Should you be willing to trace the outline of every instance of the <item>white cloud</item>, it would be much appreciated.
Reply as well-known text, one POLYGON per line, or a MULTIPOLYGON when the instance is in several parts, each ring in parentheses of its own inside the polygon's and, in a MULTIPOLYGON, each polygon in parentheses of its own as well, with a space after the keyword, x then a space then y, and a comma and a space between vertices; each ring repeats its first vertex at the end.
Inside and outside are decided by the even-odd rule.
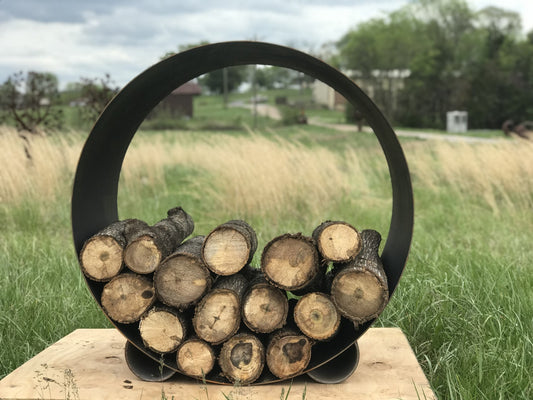
MULTIPOLYGON (((375 0, 369 1, 335 0, 278 0, 245 2, 238 0, 228 0, 223 3, 207 0, 203 2, 188 0, 178 2, 167 0, 122 0, 114 2, 95 0, 91 2, 50 0, 44 8, 41 0, 26 0, 22 2, 7 2, 0 14, 0 53, 0 82, 4 81, 8 75, 19 70, 51 71, 58 75, 62 84, 84 77, 97 77, 109 72, 117 84, 123 85, 154 63, 167 51, 177 51, 179 46, 203 41, 258 40, 294 46, 305 51, 317 50, 325 42, 338 40, 342 35, 359 23, 397 9, 406 4, 409 0, 375 0)), ((521 13, 526 31, 533 29, 533 3, 519 0, 472 0, 468 3, 476 10, 492 4, 521 13)))

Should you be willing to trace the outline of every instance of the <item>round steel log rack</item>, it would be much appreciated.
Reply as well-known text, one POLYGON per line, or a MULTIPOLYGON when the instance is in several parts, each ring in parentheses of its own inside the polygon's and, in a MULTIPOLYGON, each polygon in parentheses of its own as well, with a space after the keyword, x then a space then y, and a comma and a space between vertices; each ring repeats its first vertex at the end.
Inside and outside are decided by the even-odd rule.
MULTIPOLYGON (((143 72, 126 85, 108 105, 96 122, 83 148, 76 171, 72 199, 72 226, 75 248, 78 255, 86 240, 111 223, 119 219, 117 203, 118 186, 122 163, 130 143, 140 125, 152 109, 174 89, 203 74, 219 69, 238 65, 259 64, 283 67, 304 73, 325 83, 342 95, 361 112, 377 137, 387 161, 392 189, 392 212, 389 231, 381 257, 387 274, 390 296, 394 292, 406 263, 412 238, 414 214, 412 189, 408 167, 400 144, 391 126, 375 104, 354 82, 337 70, 324 62, 307 54, 290 48, 263 42, 238 41, 212 44, 191 49, 163 60, 143 72)), ((314 346, 311 360, 305 373, 318 382, 329 383, 341 382, 352 374, 356 367, 359 357, 357 339, 372 325, 374 319, 357 327, 344 318, 339 333, 329 342, 319 342, 314 346)), ((129 368, 141 379, 156 381, 167 379, 177 371, 176 361, 167 356, 162 356, 146 348, 141 340, 136 324, 122 324, 111 321, 126 338, 128 342, 125 353, 129 368)), ((104 284, 86 279, 87 284, 98 305, 104 284)), ((213 383, 229 383, 216 368, 204 380, 213 383)), ((266 370, 255 384, 262 384, 280 381, 266 370)))

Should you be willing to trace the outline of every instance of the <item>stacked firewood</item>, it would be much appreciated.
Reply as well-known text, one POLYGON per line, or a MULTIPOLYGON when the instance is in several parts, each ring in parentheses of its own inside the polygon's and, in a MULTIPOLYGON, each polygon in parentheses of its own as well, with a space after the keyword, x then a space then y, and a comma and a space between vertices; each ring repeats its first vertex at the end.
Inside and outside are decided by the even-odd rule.
POLYGON ((175 356, 178 369, 189 377, 202 378, 209 374, 217 362, 223 375, 232 382, 253 383, 267 367, 272 374, 281 379, 297 376, 305 370, 311 358, 313 343, 332 339, 339 329, 341 318, 346 318, 358 325, 377 317, 385 307, 389 297, 387 280, 378 252, 381 236, 374 230, 359 231, 347 222, 327 221, 316 228, 310 237, 300 234, 285 234, 272 239, 263 249, 259 268, 253 268, 250 264, 257 249, 257 237, 252 227, 242 220, 232 220, 218 226, 205 236, 196 236, 186 240, 194 230, 193 219, 180 207, 168 210, 168 217, 151 226, 140 220, 132 219, 115 222, 87 240, 80 253, 80 266, 89 280, 103 282, 101 305, 108 317, 120 324, 136 324, 145 346, 155 352, 175 356))

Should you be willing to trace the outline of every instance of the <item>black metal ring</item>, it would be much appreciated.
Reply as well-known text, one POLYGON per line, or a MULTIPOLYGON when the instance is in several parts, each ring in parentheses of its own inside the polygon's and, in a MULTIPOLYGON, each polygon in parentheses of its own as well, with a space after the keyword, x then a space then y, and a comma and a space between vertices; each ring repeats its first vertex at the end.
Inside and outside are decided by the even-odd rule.
MULTIPOLYGON (((203 74, 222 68, 239 65, 260 64, 283 67, 302 72, 325 83, 341 94, 360 111, 377 136, 387 161, 392 187, 392 211, 390 227, 382 255, 383 263, 387 274, 390 294, 396 288, 407 259, 413 231, 413 198, 409 171, 401 146, 389 123, 374 103, 353 81, 331 66, 312 56, 290 48, 267 43, 242 41, 218 43, 195 48, 175 55, 156 64, 139 75, 126 85, 108 105, 95 124, 83 148, 76 171, 72 199, 72 228, 75 247, 78 254, 86 240, 103 228, 118 219, 117 198, 119 177, 123 160, 129 145, 139 126, 151 110, 175 88, 203 74)), ((335 340, 315 345, 309 367, 304 373, 308 372, 333 359, 351 346, 374 322, 370 321, 356 328, 345 320, 335 340)), ((138 348, 153 359, 159 360, 159 356, 144 346, 135 326, 114 323, 124 336, 138 348)), ((99 305, 103 284, 86 279, 89 288, 99 305)), ((260 384, 279 380, 269 375, 260 378, 260 384)), ((176 369, 175 362, 168 360, 164 363, 168 368, 176 369)), ((208 376, 208 381, 222 383, 221 378, 208 376)))

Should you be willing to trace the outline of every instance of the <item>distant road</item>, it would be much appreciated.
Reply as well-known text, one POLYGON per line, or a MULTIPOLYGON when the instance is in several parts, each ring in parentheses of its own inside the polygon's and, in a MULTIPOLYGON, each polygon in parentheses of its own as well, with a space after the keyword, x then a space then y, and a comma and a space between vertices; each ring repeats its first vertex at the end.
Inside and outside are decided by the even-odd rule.
MULTIPOLYGON (((505 140, 504 138, 486 138, 471 136, 435 133, 395 129, 396 135, 402 137, 409 137, 427 140, 436 140, 452 142, 481 143, 498 143, 505 140)), ((357 126, 350 124, 334 124, 322 122, 316 118, 309 118, 308 124, 318 126, 343 132, 357 132, 357 126)), ((258 115, 265 116, 277 120, 281 120, 281 115, 277 107, 269 104, 257 104, 256 107, 258 115)), ((232 105, 251 109, 253 113, 253 105, 239 102, 232 105)), ((364 127, 363 132, 372 132, 369 127, 364 127)))
MULTIPOLYGON (((506 139, 502 138, 486 138, 470 136, 424 132, 394 129, 397 136, 405 137, 409 137, 427 140, 436 140, 454 142, 468 142, 472 143, 476 142, 491 143, 497 143, 506 139)), ((345 132, 357 132, 357 126, 348 124, 334 124, 324 123, 314 118, 310 118, 307 123, 314 125, 345 132)), ((369 127, 364 127, 363 132, 372 132, 369 127)))

